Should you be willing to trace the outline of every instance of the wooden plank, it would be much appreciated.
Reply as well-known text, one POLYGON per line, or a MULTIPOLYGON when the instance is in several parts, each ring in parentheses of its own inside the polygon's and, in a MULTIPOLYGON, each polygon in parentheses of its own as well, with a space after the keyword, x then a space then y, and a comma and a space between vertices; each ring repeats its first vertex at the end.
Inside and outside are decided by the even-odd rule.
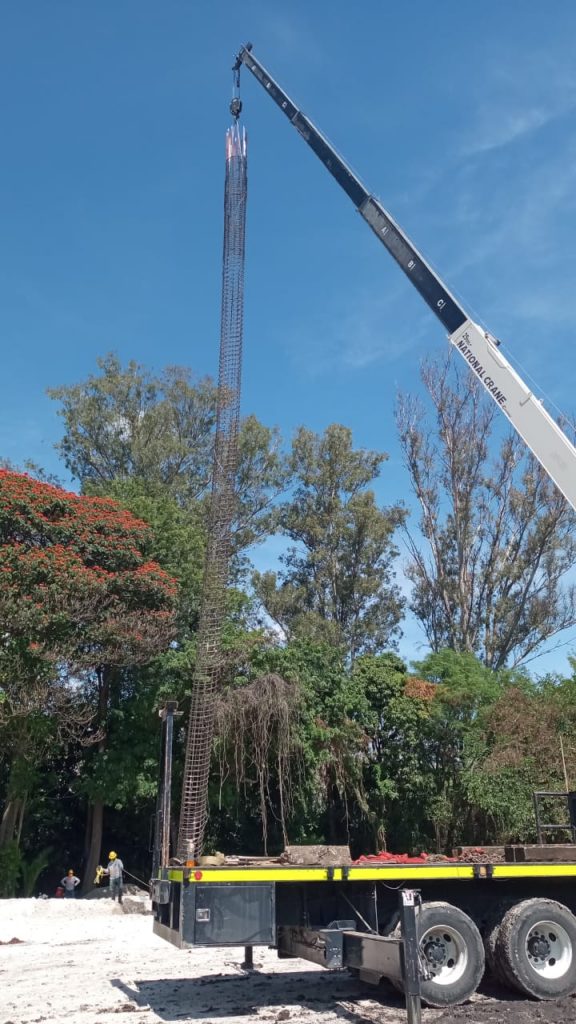
POLYGON ((524 863, 548 862, 552 863, 576 861, 576 844, 532 844, 530 845, 509 845, 505 847, 505 858, 507 862, 524 863))

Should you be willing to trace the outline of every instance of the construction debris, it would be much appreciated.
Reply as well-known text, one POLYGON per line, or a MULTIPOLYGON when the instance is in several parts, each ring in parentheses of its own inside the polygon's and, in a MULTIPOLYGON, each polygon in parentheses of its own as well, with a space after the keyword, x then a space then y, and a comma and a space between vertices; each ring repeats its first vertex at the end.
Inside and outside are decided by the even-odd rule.
POLYGON ((456 848, 453 852, 454 859, 466 863, 488 863, 499 863, 505 861, 504 846, 488 846, 461 846, 456 848))
POLYGON ((141 890, 136 894, 124 895, 122 903, 122 909, 125 914, 142 914, 144 915, 152 913, 152 908, 150 896, 147 891, 141 890))
POLYGON ((352 864, 351 854, 348 846, 317 845, 297 846, 287 846, 284 851, 278 859, 279 863, 303 866, 344 866, 352 864))

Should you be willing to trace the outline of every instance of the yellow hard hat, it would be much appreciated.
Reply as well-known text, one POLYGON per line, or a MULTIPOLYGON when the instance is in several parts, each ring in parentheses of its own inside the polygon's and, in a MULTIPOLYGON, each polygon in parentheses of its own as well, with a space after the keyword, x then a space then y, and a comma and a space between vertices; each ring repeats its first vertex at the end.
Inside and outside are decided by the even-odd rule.
POLYGON ((114 851, 110 851, 109 855, 109 859, 112 860, 116 859, 117 857, 117 853, 114 851))

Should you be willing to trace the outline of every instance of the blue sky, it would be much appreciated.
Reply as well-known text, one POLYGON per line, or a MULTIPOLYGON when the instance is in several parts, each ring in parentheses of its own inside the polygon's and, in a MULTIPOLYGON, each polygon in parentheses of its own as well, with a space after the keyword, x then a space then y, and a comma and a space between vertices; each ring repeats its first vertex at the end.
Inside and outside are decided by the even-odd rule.
MULTIPOLYGON (((198 374, 215 373, 218 345, 223 187, 223 139, 228 123, 232 56, 246 39, 288 93, 332 140, 475 316, 506 342, 506 353, 556 409, 572 416, 576 322, 576 4, 564 0, 549 6, 535 0, 424 3, 255 2, 209 4, 190 0, 29 0, 0 6, 1 141, 0 192, 3 256, 0 265, 0 327, 3 357, 0 454, 17 462, 28 456, 63 475, 52 447, 60 428, 45 387, 78 381, 94 370, 96 357, 110 350, 158 368, 169 363, 191 365, 198 374)), ((446 349, 442 330, 335 184, 247 72, 243 73, 244 121, 249 134, 250 186, 247 241, 244 410, 280 427, 287 439, 301 422, 319 431, 335 420, 353 427, 356 444, 390 452, 378 487, 381 501, 411 500, 395 437, 392 411, 397 388, 417 391, 419 361, 446 349)), ((401 650, 409 658, 423 655, 422 638, 410 623, 401 650)), ((565 666, 570 644, 531 665, 536 671, 565 666)), ((261 566, 273 566, 277 542, 259 554, 261 566)))

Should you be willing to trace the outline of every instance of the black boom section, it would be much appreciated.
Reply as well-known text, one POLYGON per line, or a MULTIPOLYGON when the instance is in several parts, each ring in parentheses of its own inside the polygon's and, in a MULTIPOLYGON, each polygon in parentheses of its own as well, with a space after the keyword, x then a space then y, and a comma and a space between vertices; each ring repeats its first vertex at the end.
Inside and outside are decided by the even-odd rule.
POLYGON ((235 67, 246 66, 290 121, 352 201, 366 221, 449 333, 453 333, 468 319, 467 315, 381 204, 365 187, 318 129, 298 108, 253 55, 249 44, 240 50, 235 67))

